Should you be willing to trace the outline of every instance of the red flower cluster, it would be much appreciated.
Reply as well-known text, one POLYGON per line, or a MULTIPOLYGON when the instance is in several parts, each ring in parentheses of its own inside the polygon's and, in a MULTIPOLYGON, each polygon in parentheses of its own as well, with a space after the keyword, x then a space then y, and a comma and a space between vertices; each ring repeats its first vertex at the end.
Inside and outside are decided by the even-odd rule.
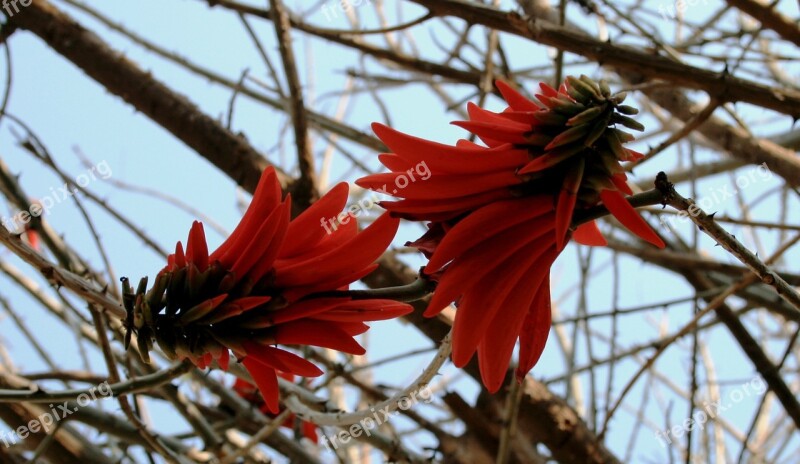
POLYGON ((402 200, 380 203, 396 217, 429 222, 429 232, 412 244, 430 257, 424 272, 440 281, 425 314, 432 317, 453 301, 458 300, 453 339, 453 362, 463 367, 477 351, 484 386, 493 393, 501 386, 517 339, 520 343, 518 380, 538 362, 550 329, 549 269, 570 238, 587 245, 607 244, 593 221, 571 230, 572 216, 576 208, 588 208, 602 203, 627 229, 660 248, 665 244, 624 198, 632 193, 620 162, 639 159, 642 155, 622 146, 634 137, 616 126, 642 130, 641 124, 625 115, 636 114, 636 109, 622 104, 625 95, 612 95, 604 83, 597 84, 585 77, 568 79, 558 91, 542 83, 537 105, 501 81, 496 84, 510 107, 497 114, 469 104, 470 120, 453 123, 477 135, 486 147, 461 139, 454 147, 413 137, 376 123, 372 129, 393 153, 381 154, 379 159, 391 172, 367 176, 355 182, 374 191, 402 176, 417 163, 425 161, 432 174, 428 180, 411 184, 394 194, 402 200))
POLYGON ((413 310, 407 304, 381 299, 354 300, 346 296, 331 296, 330 291, 347 289, 349 284, 372 272, 378 265, 373 263, 386 249, 396 233, 399 221, 385 214, 360 233, 355 220, 342 225, 335 234, 327 234, 319 225, 319 218, 334 216, 344 209, 348 195, 347 183, 340 184, 296 218, 290 221, 291 197, 281 200, 281 190, 273 169, 269 168, 263 173, 251 203, 239 224, 229 238, 213 252, 209 253, 202 223, 196 222, 192 225, 185 250, 179 241, 166 267, 158 273, 153 288, 146 292, 146 278, 135 293, 125 284, 125 305, 129 315, 126 326, 138 333, 140 350, 146 355, 155 341, 171 359, 189 359, 200 368, 205 368, 215 359, 222 368, 227 370, 230 349, 252 376, 263 396, 268 410, 277 414, 279 397, 277 373, 317 376, 323 372, 308 360, 275 345, 309 345, 329 348, 352 354, 363 354, 364 350, 353 338, 370 328, 363 322, 395 318, 413 310), (321 292, 329 292, 327 296, 314 297, 321 292))

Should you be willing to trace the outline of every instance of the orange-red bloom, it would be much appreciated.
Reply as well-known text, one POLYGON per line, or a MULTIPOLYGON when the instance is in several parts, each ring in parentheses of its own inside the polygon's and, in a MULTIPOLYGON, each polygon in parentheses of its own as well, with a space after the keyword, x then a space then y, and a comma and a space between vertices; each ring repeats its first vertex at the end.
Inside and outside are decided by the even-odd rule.
POLYGON ((355 182, 360 186, 377 190, 403 176, 418 163, 424 162, 432 173, 427 180, 410 183, 394 194, 402 200, 380 202, 393 216, 429 222, 429 232, 412 244, 430 258, 424 272, 440 280, 425 315, 431 317, 455 300, 459 301, 454 324, 453 361, 458 367, 465 365, 477 350, 483 383, 493 392, 502 384, 517 338, 520 342, 518 379, 525 375, 538 361, 550 330, 549 268, 570 238, 587 245, 607 244, 593 220, 571 231, 573 211, 602 204, 627 228, 649 242, 661 247, 665 244, 624 198, 631 193, 621 162, 639 159, 643 155, 622 146, 634 137, 616 126, 641 130, 641 124, 625 115, 635 114, 635 109, 621 104, 625 95, 611 95, 604 83, 599 85, 585 77, 568 79, 558 91, 542 83, 539 104, 527 99, 502 81, 496 84, 510 107, 497 114, 469 104, 470 120, 453 123, 477 135, 486 146, 462 140, 451 146, 413 137, 376 123, 372 129, 393 152, 380 155, 380 160, 391 172, 367 176, 355 182))
POLYGON ((278 373, 317 377, 323 372, 309 361, 277 345, 309 345, 329 348, 352 354, 363 354, 364 350, 353 338, 369 329, 365 322, 392 318, 411 312, 411 306, 391 300, 371 299, 354 300, 345 296, 314 297, 316 293, 347 289, 349 284, 372 272, 377 266, 374 262, 386 249, 396 233, 398 220, 385 214, 360 233, 355 220, 347 221, 334 234, 327 234, 319 225, 320 219, 334 216, 344 209, 348 194, 347 183, 339 184, 295 219, 290 221, 291 197, 281 200, 281 190, 273 169, 269 168, 263 173, 251 203, 234 232, 214 251, 209 254, 202 224, 193 222, 185 249, 179 241, 167 265, 157 276, 153 288, 145 295, 146 281, 135 294, 127 290, 126 305, 130 313, 128 326, 138 330, 141 351, 147 353, 154 339, 171 359, 189 359, 200 368, 207 367, 215 359, 222 368, 227 370, 230 349, 251 375, 262 394, 269 411, 278 412, 278 373))

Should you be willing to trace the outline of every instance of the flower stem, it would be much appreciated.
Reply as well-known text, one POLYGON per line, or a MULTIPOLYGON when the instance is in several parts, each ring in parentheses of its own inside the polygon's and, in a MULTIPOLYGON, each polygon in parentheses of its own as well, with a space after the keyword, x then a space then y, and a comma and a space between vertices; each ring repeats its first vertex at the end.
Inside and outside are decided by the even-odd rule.
POLYGON ((366 299, 390 299, 402 302, 412 302, 426 297, 434 291, 436 283, 425 276, 420 269, 419 275, 416 280, 408 284, 400 286, 374 289, 333 291, 321 292, 309 295, 302 299, 340 297, 348 297, 355 300, 366 299))

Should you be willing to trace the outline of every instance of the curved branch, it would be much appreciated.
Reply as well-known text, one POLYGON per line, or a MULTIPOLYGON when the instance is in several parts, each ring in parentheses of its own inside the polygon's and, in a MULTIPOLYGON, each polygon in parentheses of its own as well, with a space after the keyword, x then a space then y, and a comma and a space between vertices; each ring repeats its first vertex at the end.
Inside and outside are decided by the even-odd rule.
POLYGON ((398 409, 400 400, 408 397, 423 388, 427 387, 431 380, 435 377, 450 355, 451 351, 452 332, 443 339, 438 351, 431 362, 417 379, 404 389, 400 390, 388 399, 380 403, 373 405, 368 409, 350 413, 334 413, 318 412, 301 402, 293 384, 281 382, 282 387, 288 387, 287 396, 284 401, 289 409, 303 419, 319 425, 341 426, 355 424, 367 418, 372 419, 377 411, 383 411, 384 417, 398 409))
MULTIPOLYGON (((188 361, 183 361, 161 371, 109 385, 110 396, 118 396, 145 391, 162 385, 190 371, 194 366, 188 361)), ((89 389, 74 389, 48 393, 41 390, 36 391, 0 390, 0 403, 16 402, 43 403, 66 401, 70 401, 83 394, 92 395, 96 390, 96 386, 89 389)))

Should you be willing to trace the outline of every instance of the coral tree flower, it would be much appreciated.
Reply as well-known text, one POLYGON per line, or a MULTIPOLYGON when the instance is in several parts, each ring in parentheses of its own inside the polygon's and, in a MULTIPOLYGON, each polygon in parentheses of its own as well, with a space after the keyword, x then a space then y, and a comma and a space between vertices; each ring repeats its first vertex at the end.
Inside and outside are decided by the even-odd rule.
POLYGON ((589 245, 607 244, 593 221, 571 230, 572 215, 576 208, 587 208, 602 204, 629 230, 657 247, 665 244, 624 198, 632 193, 620 162, 637 160, 643 155, 622 146, 634 137, 617 126, 640 130, 644 128, 629 116, 638 110, 622 104, 624 94, 611 95, 607 86, 585 76, 568 78, 559 90, 540 84, 539 104, 528 99, 500 80, 496 85, 510 107, 496 114, 469 103, 469 120, 454 123, 479 137, 486 147, 461 139, 453 147, 407 135, 380 124, 372 125, 376 134, 393 152, 380 155, 379 160, 392 172, 370 175, 355 182, 362 187, 378 190, 402 176, 417 163, 424 161, 432 172, 430 178, 409 184, 395 193, 401 200, 380 202, 393 216, 428 222, 429 231, 413 244, 430 259, 423 272, 440 281, 424 315, 432 317, 453 301, 458 301, 453 331, 453 362, 460 367, 465 366, 477 350, 482 380, 489 391, 497 391, 502 384, 516 341, 520 340, 519 365, 515 373, 520 381, 540 358, 551 324, 549 276, 551 265, 570 239, 589 245))
POLYGON ((336 232, 329 234, 319 225, 320 217, 335 217, 346 205, 349 190, 346 183, 339 184, 295 219, 290 221, 291 197, 281 200, 281 191, 273 168, 268 168, 262 175, 252 201, 234 232, 214 251, 209 253, 202 223, 193 222, 185 249, 179 241, 166 267, 158 273, 153 288, 145 294, 146 278, 134 294, 124 281, 128 317, 127 326, 138 332, 140 349, 145 356, 155 340, 169 359, 190 359, 199 368, 206 368, 214 359, 224 370, 229 366, 230 350, 249 372, 262 394, 268 410, 277 414, 279 398, 277 373, 314 377, 323 373, 317 366, 279 345, 308 345, 328 348, 359 355, 366 351, 353 338, 370 328, 363 322, 390 319, 412 311, 407 304, 381 299, 355 299, 330 292, 348 289, 349 284, 372 272, 378 265, 373 263, 386 249, 395 235, 399 220, 385 213, 360 233, 355 220, 344 222, 336 232))

